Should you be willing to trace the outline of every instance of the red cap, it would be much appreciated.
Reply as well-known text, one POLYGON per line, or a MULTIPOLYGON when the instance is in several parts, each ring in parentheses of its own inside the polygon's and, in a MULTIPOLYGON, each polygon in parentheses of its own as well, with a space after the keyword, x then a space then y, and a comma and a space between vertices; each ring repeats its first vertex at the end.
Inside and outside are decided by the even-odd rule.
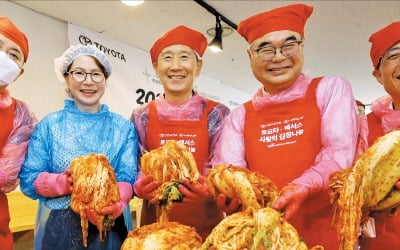
POLYGON ((156 62, 159 55, 163 49, 171 45, 178 44, 186 45, 194 50, 198 53, 200 57, 203 56, 205 50, 207 46, 207 40, 205 36, 201 33, 195 30, 189 28, 185 26, 181 25, 174 28, 169 31, 160 37, 153 45, 150 51, 152 63, 156 62))
POLYGON ((238 28, 238 32, 246 39, 248 43, 252 43, 255 40, 270 32, 281 30, 289 30, 294 31, 304 36, 304 28, 306 21, 313 12, 313 7, 301 4, 295 4, 273 9, 269 11, 253 16, 244 20, 240 22, 238 28))
POLYGON ((356 105, 359 106, 364 106, 365 108, 365 103, 364 105, 361 101, 357 100, 356 101, 356 105))
POLYGON ((378 64, 379 60, 380 57, 384 55, 384 53, 400 40, 400 22, 394 22, 382 29, 374 33, 370 36, 369 40, 372 44, 371 43, 370 55, 374 68, 376 68, 378 64))
POLYGON ((21 49, 23 54, 24 54, 24 61, 25 63, 28 57, 29 51, 29 49, 28 40, 24 33, 13 24, 8 18, 4 16, 0 16, 0 33, 17 44, 20 48, 21 49))

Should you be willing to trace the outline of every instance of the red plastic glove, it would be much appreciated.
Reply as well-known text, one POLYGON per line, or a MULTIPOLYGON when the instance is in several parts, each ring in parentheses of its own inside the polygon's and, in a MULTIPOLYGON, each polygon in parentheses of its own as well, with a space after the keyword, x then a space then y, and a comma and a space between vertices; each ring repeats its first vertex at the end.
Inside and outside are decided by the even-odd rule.
POLYGON ((395 183, 395 187, 398 189, 400 189, 400 180, 395 183))
POLYGON ((70 176, 70 172, 68 169, 65 173, 59 174, 44 172, 39 175, 34 182, 35 191, 40 195, 46 197, 56 197, 63 196, 71 194, 73 187, 72 179, 70 176))
POLYGON ((183 186, 182 184, 178 186, 179 191, 184 195, 182 202, 192 204, 198 204, 206 202, 212 200, 212 194, 211 194, 207 185, 206 180, 204 176, 200 176, 197 183, 191 183, 190 179, 184 178, 182 180, 183 186))
POLYGON ((133 192, 131 183, 125 182, 118 182, 118 186, 120 195, 120 201, 113 204, 110 204, 110 206, 104 207, 101 211, 101 213, 105 215, 110 214, 112 214, 113 218, 118 218, 122 213, 124 209, 129 202, 133 196, 133 192))
POLYGON ((152 175, 148 175, 143 177, 139 177, 137 181, 133 184, 134 194, 140 198, 148 200, 150 200, 154 198, 156 190, 160 184, 159 182, 155 181, 152 175))
POLYGON ((302 185, 293 183, 289 183, 288 185, 283 188, 279 197, 273 205, 272 208, 276 209, 276 210, 284 212, 284 218, 287 220, 294 216, 302 204, 310 194, 310 189, 302 185))
POLYGON ((220 210, 224 212, 228 215, 232 214, 241 210, 241 204, 239 199, 235 197, 229 202, 225 194, 219 194, 217 198, 217 206, 220 210))

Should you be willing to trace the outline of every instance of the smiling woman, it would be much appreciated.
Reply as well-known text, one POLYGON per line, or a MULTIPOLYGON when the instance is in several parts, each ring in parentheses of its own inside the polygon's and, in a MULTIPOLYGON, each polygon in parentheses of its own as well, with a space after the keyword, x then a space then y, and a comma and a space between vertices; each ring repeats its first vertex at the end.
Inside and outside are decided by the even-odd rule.
MULTIPOLYGON (((55 67, 58 78, 65 83, 66 89, 73 100, 65 100, 65 108, 46 116, 36 127, 28 147, 28 153, 19 176, 21 181, 21 189, 23 193, 33 199, 41 199, 35 228, 39 228, 35 234, 35 249, 82 249, 86 242, 89 249, 119 249, 132 225, 128 203, 133 194, 132 185, 136 178, 137 166, 137 136, 135 128, 130 121, 115 113, 109 111, 108 107, 100 102, 105 90, 106 79, 111 75, 111 66, 105 54, 93 46, 76 45, 66 50, 63 55, 55 60, 55 67), (74 178, 71 160, 84 155, 94 154, 102 155, 116 174, 112 180, 118 190, 110 203, 103 203, 95 209, 91 207, 75 213, 71 208, 71 193, 80 187, 74 178), (109 230, 106 238, 97 228, 99 218, 112 217, 115 222, 109 230), (81 227, 88 229, 88 233, 83 238, 81 227), (85 223, 81 224, 80 216, 85 219, 85 223)), ((111 190, 111 186, 105 185, 106 190, 111 190)), ((94 180, 92 175, 85 180, 94 180)))
POLYGON ((66 83, 65 90, 70 97, 75 100, 75 105, 82 111, 93 113, 98 112, 100 107, 100 100, 104 94, 106 81, 111 73, 111 65, 105 55, 94 46, 85 46, 79 45, 77 46, 73 46, 66 50, 63 55, 55 60, 55 68, 57 77, 62 81, 66 83))
POLYGON ((100 98, 104 95, 105 89, 105 79, 104 74, 101 68, 101 64, 95 58, 90 56, 83 55, 76 58, 73 63, 69 67, 69 71, 64 74, 67 84, 67 92, 71 98, 75 99, 75 104, 80 110, 92 113, 98 112, 100 107, 100 98), (90 77, 86 76, 90 75, 90 77))

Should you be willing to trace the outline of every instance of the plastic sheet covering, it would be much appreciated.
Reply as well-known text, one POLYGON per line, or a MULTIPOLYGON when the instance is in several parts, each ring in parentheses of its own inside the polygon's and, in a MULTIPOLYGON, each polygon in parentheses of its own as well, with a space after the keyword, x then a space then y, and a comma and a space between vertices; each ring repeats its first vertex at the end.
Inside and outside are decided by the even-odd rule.
POLYGON ((33 113, 30 112, 26 104, 18 100, 16 100, 15 111, 14 125, 10 135, 5 145, 1 151, 0 164, 0 168, 4 170, 7 174, 7 183, 0 188, 1 192, 5 193, 14 190, 18 185, 18 180, 17 178, 20 171, 21 166, 24 160, 28 142, 31 134, 37 121, 33 113))
MULTIPOLYGON (((187 102, 177 105, 169 102, 161 95, 155 100, 157 109, 158 116, 160 120, 175 120, 179 121, 186 120, 199 120, 206 105, 208 99, 199 95, 196 92, 187 102)), ((222 104, 217 104, 208 116, 208 127, 210 160, 212 157, 212 153, 220 134, 224 118, 229 112, 229 108, 222 104)), ((141 155, 147 150, 143 147, 145 146, 148 118, 148 104, 144 104, 133 111, 131 119, 135 124, 140 138, 140 153, 141 155)))
MULTIPOLYGON (((63 227, 63 229, 68 230, 70 236, 74 236, 74 240, 71 241, 70 245, 65 244, 55 249, 59 250, 63 250, 80 249, 84 250, 93 249, 95 250, 100 249, 119 249, 120 244, 122 244, 120 236, 114 231, 117 231, 115 227, 113 233, 109 234, 107 242, 101 245, 102 248, 99 248, 99 243, 100 243, 98 235, 96 236, 92 234, 97 231, 92 227, 90 233, 89 245, 88 248, 84 248, 82 244, 82 236, 81 227, 76 224, 73 220, 68 228, 63 227), (76 248, 67 248, 72 245, 76 248), (72 232, 74 227, 76 232, 72 232), (71 225, 75 225, 73 228, 71 225), (76 242, 79 241, 79 244, 76 242)), ((44 249, 54 249, 52 244, 48 244, 51 242, 42 242, 45 234, 45 227, 50 215, 51 210, 45 206, 43 202, 39 202, 37 221, 35 225, 34 236, 34 248, 39 250, 44 249)), ((125 207, 123 214, 124 218, 125 226, 128 231, 133 229, 132 225, 132 221, 130 218, 130 211, 129 207, 125 207)), ((74 217, 76 216, 66 210, 60 213, 65 217, 68 216, 76 218, 74 217)), ((52 226, 57 228, 58 223, 52 226)), ((59 238, 58 242, 63 242, 59 238)), ((64 232, 63 234, 65 235, 68 233, 64 232)))
POLYGON ((382 128, 384 133, 387 133, 396 128, 400 127, 400 111, 396 110, 393 109, 391 96, 383 96, 372 103, 372 107, 371 108, 372 112, 382 119, 382 128))
POLYGON ((356 151, 355 158, 356 159, 365 152, 368 147, 368 122, 366 114, 365 116, 359 117, 359 129, 357 145, 356 151))
POLYGON ((69 208, 68 209, 54 210, 50 211, 41 243, 39 249, 47 250, 48 249, 66 250, 89 249, 97 250, 108 249, 120 249, 122 243, 128 232, 126 228, 124 228, 122 216, 118 218, 115 223, 104 242, 100 240, 96 226, 89 224, 88 241, 88 246, 86 249, 82 244, 82 234, 80 230, 81 228, 79 215, 75 213, 69 208))
MULTIPOLYGON (((400 111, 394 110, 392 104, 393 104, 392 97, 389 95, 378 98, 374 101, 371 106, 372 113, 376 115, 381 118, 382 126, 383 131, 385 134, 391 131, 400 127, 400 111)), ((356 157, 357 157, 364 153, 368 147, 368 138, 369 132, 367 116, 360 117, 359 132, 359 136, 357 148, 356 157)))

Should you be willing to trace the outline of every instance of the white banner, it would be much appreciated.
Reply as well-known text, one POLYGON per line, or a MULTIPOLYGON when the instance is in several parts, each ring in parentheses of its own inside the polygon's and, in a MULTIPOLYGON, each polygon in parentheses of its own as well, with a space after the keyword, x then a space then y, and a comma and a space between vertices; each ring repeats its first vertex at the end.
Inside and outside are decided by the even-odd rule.
MULTIPOLYGON (((162 86, 154 71, 151 61, 149 52, 144 51, 115 40, 109 38, 96 32, 69 23, 68 28, 69 45, 74 45, 79 44, 88 45, 92 44, 105 53, 109 58, 113 67, 113 71, 111 76, 108 81, 108 87, 104 96, 102 102, 107 104, 111 110, 129 118, 133 109, 139 105, 150 101, 163 92, 162 86)), ((226 105, 231 109, 250 99, 251 95, 221 82, 201 74, 196 80, 194 86, 195 90, 206 97, 222 103, 226 105)))

